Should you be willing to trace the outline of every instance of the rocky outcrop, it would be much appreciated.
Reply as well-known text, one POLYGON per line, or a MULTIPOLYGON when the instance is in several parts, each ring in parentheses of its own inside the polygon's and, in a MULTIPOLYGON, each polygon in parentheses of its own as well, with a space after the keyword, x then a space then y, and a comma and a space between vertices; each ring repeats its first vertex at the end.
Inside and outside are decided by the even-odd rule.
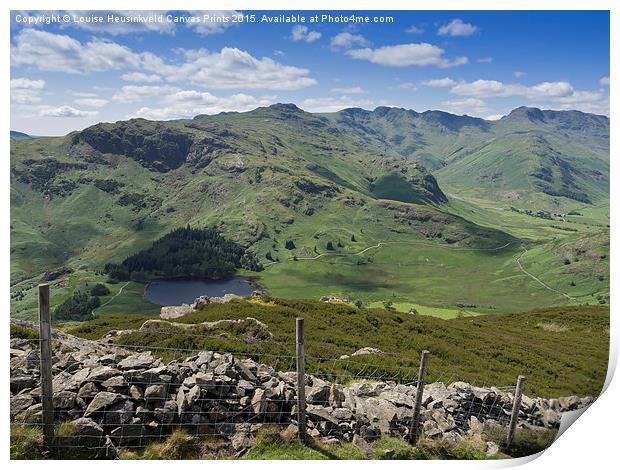
POLYGON ((188 304, 183 304, 179 306, 165 306, 161 308, 160 315, 161 319, 173 319, 181 317, 187 314, 200 309, 201 307, 211 303, 227 303, 234 300, 243 298, 235 294, 226 294, 220 297, 215 296, 213 297, 201 296, 195 299, 194 303, 188 304))
MULTIPOLYGON (((169 434, 173 427, 182 426, 197 434, 222 436, 235 452, 251 447, 255 432, 264 424, 296 427, 296 373, 277 370, 249 359, 226 353, 203 351, 184 359, 165 363, 150 352, 131 351, 106 343, 85 340, 54 331, 53 383, 56 420, 74 423, 74 440, 87 447, 93 443, 106 451, 105 456, 114 456, 116 447, 140 445, 169 434)), ((391 382, 357 382, 344 386, 306 375, 307 422, 309 434, 314 437, 352 441, 371 441, 383 435, 406 437, 411 425, 416 386, 391 382)), ((449 384, 435 383, 426 385, 423 396, 421 423, 424 435, 458 442, 467 436, 481 434, 485 424, 506 423, 509 417, 513 398, 511 393, 494 388, 481 388, 462 382, 449 384)), ((10 352, 11 384, 10 413, 12 421, 34 423, 41 421, 38 355, 31 340, 13 338, 10 352)), ((562 412, 589 405, 591 398, 569 397, 551 400, 523 396, 519 426, 558 427, 562 412)), ((19 322, 21 326, 28 326, 27 322, 19 322)))

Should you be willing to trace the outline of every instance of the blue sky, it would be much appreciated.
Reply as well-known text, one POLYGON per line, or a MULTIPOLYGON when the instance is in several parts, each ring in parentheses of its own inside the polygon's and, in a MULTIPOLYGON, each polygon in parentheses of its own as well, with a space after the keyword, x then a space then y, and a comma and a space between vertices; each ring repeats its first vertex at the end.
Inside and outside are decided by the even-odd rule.
POLYGON ((609 14, 605 12, 478 12, 474 11, 354 12, 372 20, 366 24, 327 21, 309 22, 314 15, 349 15, 353 12, 262 12, 255 11, 233 12, 34 12, 14 11, 11 15, 11 128, 37 135, 60 135, 98 122, 140 117, 155 119, 171 119, 229 111, 245 111, 277 102, 292 102, 310 112, 328 112, 350 107, 373 109, 384 104, 422 111, 434 109, 494 119, 521 105, 609 114, 609 14), (108 23, 107 13, 120 17, 130 15, 163 16, 163 22, 108 23), (304 15, 306 23, 277 23, 262 21, 282 15, 304 15), (255 15, 255 22, 232 23, 240 14, 255 15), (169 18, 195 19, 192 24, 168 22, 169 18), (393 22, 373 23, 375 16, 393 17, 393 22), (41 24, 40 19, 60 18, 60 22, 41 24), (93 17, 103 16, 103 22, 86 22, 93 17))

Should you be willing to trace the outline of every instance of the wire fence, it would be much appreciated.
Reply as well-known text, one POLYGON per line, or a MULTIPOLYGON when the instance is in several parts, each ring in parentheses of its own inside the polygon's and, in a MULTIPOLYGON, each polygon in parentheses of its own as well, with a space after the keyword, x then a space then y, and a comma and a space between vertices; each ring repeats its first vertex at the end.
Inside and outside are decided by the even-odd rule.
MULTIPOLYGON (((299 319, 295 355, 256 351, 214 351, 195 348, 173 348, 124 343, 122 334, 109 344, 66 338, 58 332, 49 333, 49 310, 41 308, 40 339, 11 340, 11 426, 43 426, 46 447, 54 451, 85 449, 103 456, 115 455, 117 449, 144 449, 152 443, 164 441, 181 428, 194 438, 219 439, 235 452, 245 452, 251 445, 258 431, 271 425, 286 430, 303 442, 313 439, 353 440, 355 435, 370 441, 384 435, 399 437, 414 442, 419 436, 460 438, 487 422, 514 429, 519 421, 520 393, 513 387, 479 388, 445 377, 445 382, 425 383, 428 352, 423 353, 420 367, 390 367, 368 354, 361 356, 317 357, 304 355, 303 320, 299 319)), ((152 335, 179 335, 177 328, 148 331, 152 335)), ((205 338, 196 331, 186 331, 183 336, 205 338)))

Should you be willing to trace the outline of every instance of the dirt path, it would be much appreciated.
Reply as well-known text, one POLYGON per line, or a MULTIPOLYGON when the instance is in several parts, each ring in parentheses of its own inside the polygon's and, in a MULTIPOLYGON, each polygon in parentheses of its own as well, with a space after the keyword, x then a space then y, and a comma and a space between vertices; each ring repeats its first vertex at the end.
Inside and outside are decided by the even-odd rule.
MULTIPOLYGON (((452 248, 451 245, 441 244, 436 244, 413 241, 385 241, 383 242, 378 242, 376 245, 370 246, 356 253, 322 253, 312 257, 297 257, 297 260, 315 260, 325 256, 351 256, 360 255, 371 249, 373 249, 390 244, 396 244, 400 243, 409 244, 414 244, 448 249, 454 251, 498 251, 510 245, 510 242, 507 243, 499 247, 491 248, 452 248)), ((293 257, 288 259, 294 259, 293 257)))
POLYGON ((130 281, 128 281, 122 286, 116 294, 103 304, 98 307, 91 312, 92 317, 95 318, 95 311, 104 307, 110 303, 118 296, 122 293, 123 289, 128 285, 130 281))
POLYGON ((528 252, 525 249, 519 256, 516 261, 521 271, 536 281, 541 285, 547 289, 551 291, 555 292, 563 296, 572 301, 576 301, 577 299, 565 293, 555 289, 551 287, 534 275, 526 270, 521 263, 521 258, 528 252))

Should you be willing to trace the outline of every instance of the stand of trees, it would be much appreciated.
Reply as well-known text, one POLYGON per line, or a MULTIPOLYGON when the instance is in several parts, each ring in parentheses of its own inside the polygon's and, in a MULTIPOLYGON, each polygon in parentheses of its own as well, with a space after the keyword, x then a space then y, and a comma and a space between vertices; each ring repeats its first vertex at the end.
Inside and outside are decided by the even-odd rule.
POLYGON ((129 257, 119 264, 108 263, 104 269, 111 279, 122 280, 142 280, 154 277, 174 278, 179 277, 191 277, 207 279, 224 279, 232 276, 238 268, 243 268, 253 271, 259 271, 263 269, 256 256, 235 242, 222 237, 216 230, 207 228, 203 229, 192 228, 188 227, 177 229, 154 242, 151 247, 129 257))
POLYGON ((75 291, 72 297, 70 297, 57 307, 54 312, 55 319, 61 321, 81 321, 90 318, 93 310, 100 306, 100 299, 96 296, 90 296, 85 292, 79 291, 75 291))

